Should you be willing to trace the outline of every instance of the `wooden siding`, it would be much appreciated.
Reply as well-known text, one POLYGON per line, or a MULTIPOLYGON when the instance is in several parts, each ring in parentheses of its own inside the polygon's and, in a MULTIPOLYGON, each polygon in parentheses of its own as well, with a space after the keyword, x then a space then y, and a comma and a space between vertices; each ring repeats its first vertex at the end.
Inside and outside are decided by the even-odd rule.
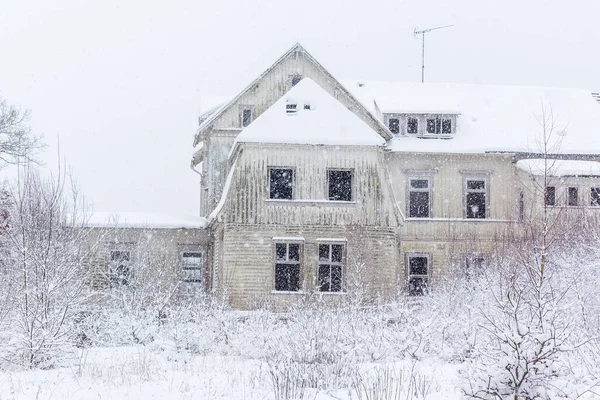
POLYGON ((223 283, 232 307, 245 309, 268 303, 280 309, 302 297, 317 295, 330 300, 340 296, 354 295, 356 288, 349 283, 358 278, 369 296, 390 297, 396 293, 400 262, 399 263, 395 234, 392 229, 330 226, 313 226, 291 227, 244 225, 224 225, 223 256, 223 283), (316 292, 318 260, 318 239, 342 239, 346 239, 345 278, 346 294, 316 292), (301 270, 301 293, 282 293, 274 292, 274 238, 288 237, 290 241, 302 239, 301 270), (364 262, 365 266, 360 272, 357 267, 359 262, 364 262))
POLYGON ((224 211, 224 219, 227 223, 250 224, 272 224, 288 226, 309 225, 344 226, 350 225, 371 226, 397 226, 388 182, 385 176, 382 148, 372 147, 285 145, 258 145, 246 144, 238 160, 224 211), (327 184, 327 170, 336 168, 353 170, 353 202, 342 202, 328 201, 327 184), (268 191, 269 179, 269 167, 288 167, 294 169, 294 201, 270 200, 268 191))

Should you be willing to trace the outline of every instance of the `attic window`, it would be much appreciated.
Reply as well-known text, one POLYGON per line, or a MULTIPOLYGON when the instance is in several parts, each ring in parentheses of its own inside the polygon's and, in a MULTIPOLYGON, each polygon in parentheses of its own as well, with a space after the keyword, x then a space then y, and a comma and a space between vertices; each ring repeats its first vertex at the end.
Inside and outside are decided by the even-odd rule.
POLYGON ((240 124, 242 128, 244 128, 248 126, 253 121, 254 113, 254 106, 250 105, 245 105, 240 107, 240 124))
POLYGON ((398 134, 400 130, 400 126, 399 119, 397 118, 390 118, 388 121, 388 125, 390 132, 395 133, 393 134, 398 134))
POLYGON ((428 134, 452 134, 452 124, 451 119, 447 118, 428 118, 427 123, 426 130, 428 134))
POLYGON ((289 103, 289 101, 286 105, 286 113, 289 114, 296 114, 297 112, 297 104, 295 103, 289 103))
POLYGON ((293 75, 291 78, 291 86, 294 86, 300 82, 303 78, 301 75, 293 75))

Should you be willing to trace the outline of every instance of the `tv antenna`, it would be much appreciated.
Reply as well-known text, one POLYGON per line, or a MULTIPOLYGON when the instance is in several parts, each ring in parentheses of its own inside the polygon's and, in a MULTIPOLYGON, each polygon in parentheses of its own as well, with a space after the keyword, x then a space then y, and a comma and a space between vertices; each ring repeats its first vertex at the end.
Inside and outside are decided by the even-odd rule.
POLYGON ((422 78, 421 82, 424 83, 425 61, 425 34, 431 32, 431 31, 446 28, 452 27, 455 25, 447 25, 443 26, 440 26, 422 30, 419 30, 419 31, 415 29, 414 34, 417 35, 421 35, 422 37, 422 78))

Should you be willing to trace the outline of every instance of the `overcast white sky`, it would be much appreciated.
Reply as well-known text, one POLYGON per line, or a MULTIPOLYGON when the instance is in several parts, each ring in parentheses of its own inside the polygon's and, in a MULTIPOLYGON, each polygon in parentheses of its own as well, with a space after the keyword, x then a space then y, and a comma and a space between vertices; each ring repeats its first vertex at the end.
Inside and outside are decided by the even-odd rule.
POLYGON ((427 35, 426 81, 573 87, 600 90, 600 0, 405 0, 313 0, 291 1, 272 0, 116 1, 57 0, 53 1, 0 0, 0 96, 32 111, 31 126, 37 134, 43 134, 49 147, 43 158, 49 166, 55 165, 57 140, 81 187, 97 211, 152 211, 197 214, 198 178, 189 168, 192 142, 202 95, 235 94, 299 40, 323 65, 340 78, 415 81, 420 80, 420 41, 413 36, 414 29, 454 23, 455 27, 427 35))

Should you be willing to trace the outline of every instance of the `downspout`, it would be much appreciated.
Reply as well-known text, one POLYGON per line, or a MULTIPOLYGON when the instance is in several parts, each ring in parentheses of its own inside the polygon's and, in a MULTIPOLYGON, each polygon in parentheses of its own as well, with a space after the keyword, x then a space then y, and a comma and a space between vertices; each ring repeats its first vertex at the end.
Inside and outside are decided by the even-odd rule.
MULTIPOLYGON (((198 174, 200 177, 200 182, 201 184, 204 175, 203 174, 203 173, 195 169, 194 160, 192 160, 190 164, 190 166, 191 170, 198 174)), ((199 215, 202 216, 202 205, 204 201, 203 196, 202 190, 202 186, 200 183, 200 202, 198 212, 199 210, 199 215)))

